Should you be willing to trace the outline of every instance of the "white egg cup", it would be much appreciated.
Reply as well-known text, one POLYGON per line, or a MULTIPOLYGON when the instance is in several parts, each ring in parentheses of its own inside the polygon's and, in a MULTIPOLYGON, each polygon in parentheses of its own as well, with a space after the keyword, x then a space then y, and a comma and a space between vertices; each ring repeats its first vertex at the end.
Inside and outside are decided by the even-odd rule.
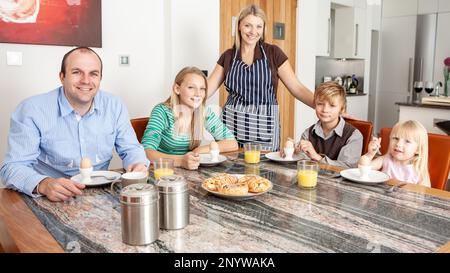
POLYGON ((291 160, 293 159, 293 155, 295 150, 295 148, 284 148, 285 158, 287 160, 291 160))
POLYGON ((220 153, 220 150, 210 150, 211 157, 211 161, 214 162, 220 161, 219 160, 219 158, 218 157, 220 153))
POLYGON ((80 173, 82 177, 81 183, 85 184, 90 183, 92 182, 91 175, 93 171, 93 167, 89 167, 91 168, 80 168, 80 173))
POLYGON ((369 174, 371 170, 371 165, 358 165, 359 170, 360 174, 360 179, 364 180, 368 180, 370 179, 369 174))

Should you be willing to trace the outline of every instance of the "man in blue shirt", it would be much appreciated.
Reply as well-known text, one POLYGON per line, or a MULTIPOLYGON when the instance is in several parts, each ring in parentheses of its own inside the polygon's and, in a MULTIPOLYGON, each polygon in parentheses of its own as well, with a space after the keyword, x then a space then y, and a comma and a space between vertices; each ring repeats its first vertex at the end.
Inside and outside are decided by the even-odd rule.
POLYGON ((23 192, 31 196, 45 195, 51 201, 63 201, 80 194, 85 186, 70 180, 68 178, 79 173, 80 164, 82 157, 91 159, 94 170, 107 169, 112 158, 112 151, 114 147, 122 160, 124 168, 128 171, 147 171, 148 161, 142 146, 138 142, 130 122, 129 116, 125 106, 117 97, 99 90, 100 83, 102 76, 102 62, 99 56, 90 48, 80 47, 70 51, 64 56, 59 77, 61 81, 62 86, 48 93, 37 95, 23 101, 16 109, 12 115, 8 140, 9 149, 0 170, 0 178, 5 182, 7 187, 23 192))

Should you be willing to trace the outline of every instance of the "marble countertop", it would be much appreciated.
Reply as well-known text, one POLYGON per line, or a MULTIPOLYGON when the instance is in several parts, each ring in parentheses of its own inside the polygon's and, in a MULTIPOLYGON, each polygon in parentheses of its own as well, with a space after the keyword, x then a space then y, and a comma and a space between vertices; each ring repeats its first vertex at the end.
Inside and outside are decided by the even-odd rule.
POLYGON ((433 108, 437 109, 450 110, 450 105, 439 105, 431 104, 415 103, 397 102, 396 103, 397 105, 402 106, 412 107, 423 108, 433 108))
POLYGON ((317 188, 313 190, 305 190, 298 187, 296 181, 296 164, 281 165, 267 160, 255 165, 243 163, 241 156, 212 167, 202 167, 197 171, 189 171, 176 168, 175 173, 183 176, 189 181, 190 203, 190 224, 182 230, 162 230, 158 240, 147 246, 130 246, 122 243, 120 205, 117 197, 111 193, 109 187, 86 188, 83 195, 69 202, 53 203, 44 198, 31 198, 24 196, 23 199, 65 251, 96 252, 299 252, 433 252, 450 241, 450 200, 401 189, 393 193, 386 194, 387 184, 371 186, 320 176, 317 188), (239 201, 219 198, 208 193, 201 188, 201 181, 217 172, 245 174, 254 173, 270 179, 274 185, 272 191, 249 200, 239 201))
POLYGON ((368 95, 366 94, 368 93, 364 93, 363 91, 359 91, 356 93, 346 93, 346 96, 349 97, 364 96, 368 95))

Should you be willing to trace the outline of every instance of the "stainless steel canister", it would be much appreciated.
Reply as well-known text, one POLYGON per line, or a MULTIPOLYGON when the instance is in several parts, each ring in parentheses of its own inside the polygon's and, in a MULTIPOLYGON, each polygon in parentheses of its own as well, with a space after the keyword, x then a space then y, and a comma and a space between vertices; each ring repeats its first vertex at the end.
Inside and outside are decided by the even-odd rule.
POLYGON ((121 191, 120 198, 122 212, 121 215, 122 239, 123 242, 130 245, 144 245, 149 244, 158 239, 159 235, 158 201, 159 197, 158 192, 154 186, 149 184, 134 184, 127 186, 121 191))
POLYGON ((160 195, 159 206, 160 228, 167 229, 179 229, 183 228, 189 224, 189 198, 188 185, 183 176, 175 175, 171 175, 169 176, 164 176, 159 179, 156 184, 160 195))

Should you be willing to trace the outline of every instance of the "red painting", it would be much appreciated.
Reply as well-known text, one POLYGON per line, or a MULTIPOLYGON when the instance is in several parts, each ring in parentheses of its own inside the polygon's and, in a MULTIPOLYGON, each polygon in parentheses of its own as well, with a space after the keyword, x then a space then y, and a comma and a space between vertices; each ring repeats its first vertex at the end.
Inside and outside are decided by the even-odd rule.
POLYGON ((11 43, 76 46, 102 47, 101 13, 101 0, 0 0, 0 43, 11 43))

